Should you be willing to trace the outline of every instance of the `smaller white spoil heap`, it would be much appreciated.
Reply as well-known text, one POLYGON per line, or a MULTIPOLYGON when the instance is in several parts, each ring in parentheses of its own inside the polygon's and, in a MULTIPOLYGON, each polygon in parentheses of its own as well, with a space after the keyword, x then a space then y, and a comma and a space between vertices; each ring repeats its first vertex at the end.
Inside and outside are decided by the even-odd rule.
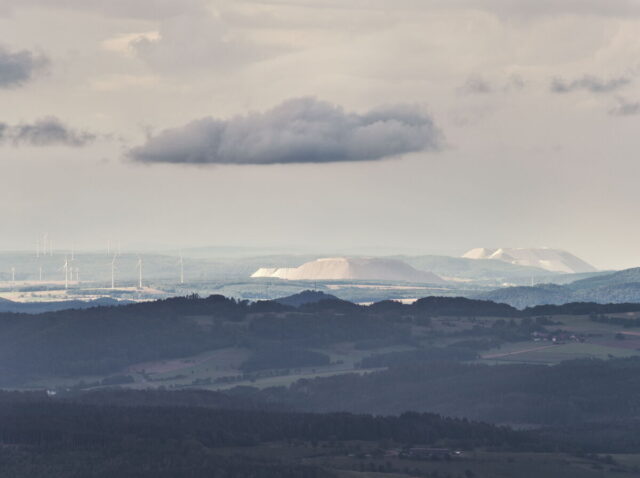
POLYGON ((564 250, 547 248, 502 248, 496 249, 476 248, 469 251, 463 255, 464 258, 473 259, 491 259, 522 266, 527 266, 534 267, 554 272, 571 273, 596 272, 596 268, 572 254, 564 250))

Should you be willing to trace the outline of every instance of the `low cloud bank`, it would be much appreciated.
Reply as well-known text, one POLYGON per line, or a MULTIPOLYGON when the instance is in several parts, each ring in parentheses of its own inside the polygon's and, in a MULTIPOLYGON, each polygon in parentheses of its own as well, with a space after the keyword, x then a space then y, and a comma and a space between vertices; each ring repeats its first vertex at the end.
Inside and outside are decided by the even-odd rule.
POLYGON ((300 98, 287 101, 263 113, 253 113, 225 120, 209 117, 194 121, 182 127, 166 130, 148 140, 145 144, 130 150, 129 157, 136 161, 151 163, 155 162, 197 164, 256 164, 344 162, 378 160, 421 151, 437 151, 442 149, 442 136, 430 115, 418 107, 410 105, 395 105, 378 108, 362 114, 345 112, 341 107, 311 98, 300 98))

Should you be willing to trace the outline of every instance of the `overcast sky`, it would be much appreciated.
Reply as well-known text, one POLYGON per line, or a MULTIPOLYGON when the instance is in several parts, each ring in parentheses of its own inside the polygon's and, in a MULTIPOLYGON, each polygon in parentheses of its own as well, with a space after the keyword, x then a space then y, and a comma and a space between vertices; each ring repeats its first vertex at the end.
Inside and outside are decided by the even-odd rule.
POLYGON ((460 254, 472 247, 562 247, 601 268, 640 266, 639 180, 640 176, 640 2, 633 0, 261 0, 0 0, 0 249, 34 248, 38 236, 47 231, 57 247, 102 247, 109 238, 121 240, 124 247, 210 245, 303 246, 323 251, 378 246, 413 252, 460 254))

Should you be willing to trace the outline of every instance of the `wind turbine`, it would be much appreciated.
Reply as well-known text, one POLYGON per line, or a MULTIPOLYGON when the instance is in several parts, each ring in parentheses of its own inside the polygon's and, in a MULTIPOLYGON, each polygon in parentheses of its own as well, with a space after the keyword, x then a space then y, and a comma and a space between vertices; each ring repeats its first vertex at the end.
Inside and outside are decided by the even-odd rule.
POLYGON ((141 289, 143 288, 142 275, 143 277, 143 262, 141 257, 140 256, 137 263, 137 267, 139 274, 138 288, 141 289))
POLYGON ((69 261, 67 257, 65 255, 65 260, 64 264, 62 268, 64 270, 65 274, 65 289, 68 289, 69 275, 69 261))
POLYGON ((111 288, 112 290, 115 289, 115 271, 116 269, 115 264, 116 260, 116 256, 114 254, 111 264, 111 288))
POLYGON ((12 284, 13 285, 15 285, 15 267, 11 267, 12 284))
POLYGON ((180 284, 184 284, 184 263, 182 253, 180 252, 179 262, 180 266, 180 284))
POLYGON ((39 266, 39 281, 42 282, 43 275, 42 274, 42 266, 39 266))

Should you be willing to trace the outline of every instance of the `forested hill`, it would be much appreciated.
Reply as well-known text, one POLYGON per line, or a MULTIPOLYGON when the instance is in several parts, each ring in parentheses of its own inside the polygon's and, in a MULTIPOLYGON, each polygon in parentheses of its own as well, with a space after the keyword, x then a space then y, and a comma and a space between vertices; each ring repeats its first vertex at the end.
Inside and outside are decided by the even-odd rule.
POLYGON ((0 313, 8 313, 6 312, 36 314, 63 310, 76 309, 85 309, 99 307, 106 307, 110 306, 130 304, 134 302, 127 300, 118 300, 106 297, 86 301, 80 300, 55 301, 49 302, 16 302, 9 300, 0 298, 0 313))
POLYGON ((575 281, 565 285, 549 284, 542 284, 530 287, 510 287, 502 288, 489 292, 478 294, 476 298, 506 303, 519 308, 548 304, 561 304, 572 302, 588 301, 602 303, 615 303, 636 302, 640 301, 640 268, 632 268, 608 274, 600 274, 596 276, 575 281))
MULTIPOLYGON (((344 458, 347 448, 357 442, 387 443, 391 446, 445 446, 455 449, 489 448, 504 451, 548 449, 548 445, 528 434, 486 424, 442 417, 432 414, 409 413, 388 417, 342 413, 311 414, 166 406, 120 406, 90 404, 35 397, 31 394, 0 394, 0 459, 2 463, 0 475, 4 477, 127 478, 189 477, 280 478, 315 478, 345 476, 327 471, 325 466, 298 458, 304 448, 315 448, 313 456, 322 457, 328 454, 327 443, 344 458), (286 453, 280 452, 287 445, 286 453)), ((171 392, 154 392, 159 395, 171 392)))
MULTIPOLYGON (((41 398, 28 393, 0 392, 0 434, 3 443, 41 444, 45 441, 58 444, 78 442, 74 437, 95 440, 95 444, 104 444, 133 434, 142 439, 160 442, 170 438, 178 440, 196 436, 209 446, 244 446, 266 441, 289 440, 392 440, 400 443, 433 444, 447 440, 459 447, 493 446, 497 447, 509 443, 514 449, 532 441, 527 435, 505 428, 463 419, 447 418, 431 413, 405 413, 398 416, 378 416, 343 413, 316 414, 190 406, 186 407, 135 405, 130 404, 114 406, 107 397, 104 404, 90 404, 81 401, 41 398)), ((149 392, 159 396, 174 392, 149 392)))
MULTIPOLYGON (((204 352, 226 348, 242 348, 253 352, 253 361, 248 361, 242 370, 325 364, 329 358, 311 350, 343 342, 353 343, 362 348, 396 345, 416 346, 415 326, 428 327, 432 317, 461 317, 468 321, 483 317, 505 317, 511 327, 490 327, 486 323, 483 330, 468 332, 470 338, 484 336, 486 344, 529 339, 532 332, 541 330, 539 322, 525 321, 527 317, 556 314, 599 314, 640 310, 640 304, 605 305, 579 304, 518 310, 504 304, 460 298, 427 297, 409 306, 390 301, 363 306, 340 300, 332 299, 293 307, 270 301, 251 303, 217 295, 206 298, 190 296, 122 306, 59 311, 36 315, 0 313, 0 384, 5 386, 45 377, 72 377, 86 375, 105 375, 124 371, 126 367, 137 363, 193 356, 204 352), (281 360, 284 352, 287 356, 288 363, 281 360)), ((453 350, 454 358, 467 357, 470 353, 453 350)), ((481 345, 477 341, 466 343, 472 348, 481 345)))
MULTIPOLYGON (((164 316, 182 316, 208 314, 222 315, 226 318, 238 318, 250 313, 284 312, 296 309, 308 312, 324 311, 331 310, 337 312, 359 312, 400 311, 406 313, 417 312, 431 316, 522 317, 544 314, 556 315, 564 314, 614 313, 640 310, 640 303, 615 303, 607 304, 592 302, 574 302, 563 304, 541 305, 520 310, 507 304, 489 300, 481 300, 462 297, 447 297, 431 296, 422 298, 411 304, 403 304, 397 301, 387 300, 374 303, 368 306, 357 305, 328 295, 311 291, 305 291, 294 296, 268 301, 251 302, 246 300, 237 300, 219 295, 214 295, 204 298, 195 295, 137 303, 125 303, 106 300, 83 303, 82 307, 76 306, 75 302, 68 303, 64 309, 42 312, 33 315, 42 318, 56 319, 65 318, 85 318, 89 319, 109 316, 136 317, 149 315, 164 316)), ((25 316, 25 314, 0 311, 0 321, 25 316)))

